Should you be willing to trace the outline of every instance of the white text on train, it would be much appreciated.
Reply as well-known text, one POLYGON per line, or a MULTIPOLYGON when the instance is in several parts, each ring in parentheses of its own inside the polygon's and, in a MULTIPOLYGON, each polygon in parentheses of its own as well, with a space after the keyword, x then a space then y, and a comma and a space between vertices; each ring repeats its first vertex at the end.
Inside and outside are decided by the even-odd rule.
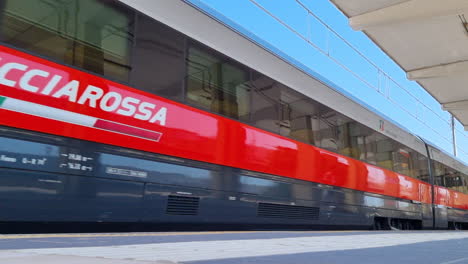
POLYGON ((155 104, 148 102, 129 96, 123 96, 119 93, 114 91, 105 91, 99 87, 91 85, 87 85, 83 92, 80 92, 80 81, 76 80, 71 80, 57 89, 57 86, 63 77, 59 75, 54 75, 49 79, 47 84, 43 87, 33 86, 30 81, 34 78, 47 78, 51 75, 49 72, 38 69, 27 69, 30 67, 21 63, 9 62, 0 67, 0 84, 12 87, 15 87, 18 82, 20 88, 34 93, 51 96, 55 98, 67 98, 70 102, 88 106, 94 108, 98 108, 107 112, 114 112, 123 116, 127 116, 152 123, 158 122, 162 126, 166 125, 167 109, 163 107, 158 108, 155 104), (24 72, 18 80, 7 78, 7 74, 13 71, 24 72))

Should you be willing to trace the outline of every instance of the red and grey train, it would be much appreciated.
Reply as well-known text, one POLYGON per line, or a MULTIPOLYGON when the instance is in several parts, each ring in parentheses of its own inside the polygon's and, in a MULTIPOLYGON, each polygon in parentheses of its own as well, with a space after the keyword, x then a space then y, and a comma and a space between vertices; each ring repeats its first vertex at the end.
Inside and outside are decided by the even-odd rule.
POLYGON ((28 0, 0 0, 0 222, 83 222, 232 225, 344 228, 410 229, 427 228, 463 228, 468 221, 468 170, 465 165, 346 96, 328 81, 259 44, 255 38, 232 28, 184 1, 164 0, 66 0, 37 1, 33 6, 28 0))

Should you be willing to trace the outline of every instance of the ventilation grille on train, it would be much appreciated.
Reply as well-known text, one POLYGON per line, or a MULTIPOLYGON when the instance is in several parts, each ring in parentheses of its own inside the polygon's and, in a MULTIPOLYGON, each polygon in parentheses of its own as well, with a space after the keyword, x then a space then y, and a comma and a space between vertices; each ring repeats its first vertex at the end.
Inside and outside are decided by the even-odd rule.
POLYGON ((199 202, 200 198, 198 197, 193 197, 179 196, 169 195, 168 198, 167 206, 166 211, 167 214, 176 215, 196 215, 198 214, 199 202))
POLYGON ((257 214, 259 217, 276 218, 300 219, 313 220, 317 220, 319 217, 319 208, 317 207, 296 206, 290 205, 276 204, 266 203, 258 203, 258 209, 257 214))

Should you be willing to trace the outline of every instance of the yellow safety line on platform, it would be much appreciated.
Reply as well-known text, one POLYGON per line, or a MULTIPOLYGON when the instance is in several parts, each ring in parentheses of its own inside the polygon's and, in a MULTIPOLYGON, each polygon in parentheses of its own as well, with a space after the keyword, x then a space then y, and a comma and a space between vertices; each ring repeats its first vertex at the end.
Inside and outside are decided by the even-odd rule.
POLYGON ((207 232, 175 232, 167 233, 169 232, 161 233, 115 233, 93 234, 36 234, 14 235, 0 235, 0 240, 9 239, 19 239, 42 238, 71 238, 92 237, 90 238, 99 237, 132 237, 155 236, 163 236, 186 235, 201 235, 224 234, 231 234, 254 233, 270 232, 281 233, 323 233, 346 232, 357 232, 355 231, 211 231, 207 232))

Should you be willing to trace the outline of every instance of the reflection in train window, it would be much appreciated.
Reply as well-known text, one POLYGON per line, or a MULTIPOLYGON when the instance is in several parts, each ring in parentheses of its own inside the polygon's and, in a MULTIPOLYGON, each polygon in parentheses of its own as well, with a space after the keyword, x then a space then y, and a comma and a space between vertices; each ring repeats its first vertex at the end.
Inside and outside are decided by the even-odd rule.
POLYGON ((287 183, 264 179, 253 177, 246 176, 240 175, 240 191, 244 193, 250 193, 265 196, 280 196, 284 197, 290 195, 290 189, 291 185, 287 183))
POLYGON ((161 162, 121 156, 108 154, 100 154, 100 162, 104 167, 111 166, 116 168, 133 170, 138 171, 144 171, 148 173, 147 181, 167 184, 180 185, 196 187, 209 188, 213 183, 213 177, 218 176, 217 172, 204 169, 161 162))
POLYGON ((60 148, 57 146, 46 144, 37 143, 29 141, 21 140, 14 139, 1 137, 0 140, 0 151, 5 154, 9 152, 14 153, 31 155, 46 156, 58 156, 60 148))

